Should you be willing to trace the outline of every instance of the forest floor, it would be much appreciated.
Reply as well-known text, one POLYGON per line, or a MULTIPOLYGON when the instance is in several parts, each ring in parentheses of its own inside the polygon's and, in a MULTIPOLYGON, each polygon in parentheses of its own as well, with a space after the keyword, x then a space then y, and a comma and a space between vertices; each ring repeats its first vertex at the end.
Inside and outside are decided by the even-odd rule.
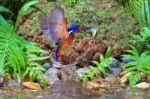
MULTIPOLYGON (((99 60, 99 54, 103 54, 106 52, 107 48, 111 48, 112 56, 117 58, 124 53, 126 49, 128 49, 130 42, 130 34, 139 32, 139 28, 138 25, 129 13, 125 9, 121 7, 111 0, 89 0, 78 2, 72 6, 67 5, 60 0, 57 4, 59 4, 65 9, 65 13, 67 17, 68 21, 68 25, 74 23, 78 23, 84 25, 93 25, 97 27, 97 34, 95 39, 93 39, 90 33, 84 31, 76 34, 76 37, 72 45, 63 53, 61 61, 62 65, 68 67, 62 67, 61 75, 64 80, 67 74, 66 73, 68 69, 71 75, 78 69, 88 67, 92 60, 99 60), (73 67, 67 65, 73 64, 73 67), (70 70, 73 68, 74 70, 70 70)), ((147 99, 150 97, 148 93, 150 92, 149 90, 141 90, 134 88, 126 88, 125 89, 126 85, 121 85, 119 81, 118 77, 107 77, 103 80, 101 74, 99 78, 85 84, 72 81, 60 81, 56 83, 52 86, 41 91, 35 91, 26 89, 18 88, 6 88, 0 89, 0 98, 8 98, 13 97, 17 99, 19 98, 23 99, 27 99, 31 98, 36 99, 134 99, 139 99, 143 97, 147 99)), ((52 56, 53 52, 54 45, 47 41, 47 38, 43 35, 39 29, 39 16, 42 14, 39 10, 31 9, 25 16, 21 25, 17 33, 22 36, 28 40, 38 43, 40 47, 49 51, 52 56)), ((49 13, 54 6, 54 3, 51 2, 47 3, 47 0, 41 0, 41 3, 35 5, 44 12, 49 13)), ((73 76, 72 78, 76 79, 73 76)))

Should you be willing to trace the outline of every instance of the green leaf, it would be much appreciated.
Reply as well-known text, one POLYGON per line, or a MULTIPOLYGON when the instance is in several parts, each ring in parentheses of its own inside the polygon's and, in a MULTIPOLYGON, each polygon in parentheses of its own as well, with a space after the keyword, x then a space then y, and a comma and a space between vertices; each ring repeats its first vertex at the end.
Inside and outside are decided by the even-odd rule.
POLYGON ((145 11, 147 22, 148 27, 150 27, 150 9, 149 0, 145 0, 145 11))
POLYGON ((104 68, 105 67, 99 66, 98 68, 101 73, 102 73, 104 77, 106 76, 106 72, 104 68))
POLYGON ((141 76, 136 72, 132 72, 129 77, 129 85, 132 86, 134 85, 141 80, 141 76))
POLYGON ((6 12, 12 14, 13 14, 9 9, 5 7, 0 5, 0 14, 2 12, 6 12))
POLYGON ((18 29, 20 19, 24 16, 27 11, 31 6, 36 4, 37 3, 39 2, 36 0, 32 1, 30 1, 24 4, 22 8, 20 10, 18 14, 15 26, 15 30, 17 31, 17 27, 18 29))
POLYGON ((105 59, 103 55, 100 55, 100 61, 103 62, 105 61, 105 59))
POLYGON ((128 72, 136 71, 138 69, 135 67, 128 67, 130 68, 126 68, 122 73, 123 74, 130 73, 128 72))
POLYGON ((141 16, 142 24, 144 27, 144 24, 146 24, 145 14, 144 3, 141 7, 141 16))
MULTIPOLYGON (((22 75, 21 71, 25 69, 26 61, 25 53, 23 51, 20 47, 19 43, 18 42, 22 43, 21 44, 23 47, 23 43, 20 42, 22 42, 24 41, 18 41, 16 38, 16 32, 15 34, 14 29, 12 25, 13 24, 8 23, 7 19, 6 21, 1 15, 0 17, 0 47, 1 45, 0 52, 0 73, 4 75, 5 75, 6 69, 9 72, 13 73, 14 77, 20 77, 17 79, 21 79, 21 75, 22 75), (9 67, 4 67, 7 66, 9 67), (9 65, 6 65, 7 64, 9 65), (12 68, 9 68, 10 67, 12 68)), ((19 40, 19 35, 18 38, 19 40)))
POLYGON ((47 51, 40 48, 37 44, 33 43, 30 44, 26 46, 27 49, 27 53, 39 53, 48 54, 48 52, 47 51))
POLYGON ((91 61, 98 66, 100 65, 100 63, 96 61, 91 61))
POLYGON ((108 48, 105 55, 105 58, 107 58, 111 57, 111 50, 112 49, 108 48))
POLYGON ((37 61, 44 60, 49 58, 49 56, 41 56, 41 57, 34 54, 30 54, 27 56, 29 61, 37 61))

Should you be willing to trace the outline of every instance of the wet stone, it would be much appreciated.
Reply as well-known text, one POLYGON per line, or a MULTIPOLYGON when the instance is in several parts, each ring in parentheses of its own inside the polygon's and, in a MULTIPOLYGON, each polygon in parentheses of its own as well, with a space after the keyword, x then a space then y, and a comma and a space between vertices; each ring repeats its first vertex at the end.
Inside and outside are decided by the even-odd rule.
POLYGON ((85 73, 90 70, 88 67, 83 67, 85 68, 81 68, 77 70, 76 71, 76 72, 78 76, 79 78, 79 76, 83 76, 84 74, 85 73))
POLYGON ((112 60, 111 59, 109 63, 112 68, 120 68, 121 67, 121 63, 117 60, 113 59, 112 60))
POLYGON ((16 80, 10 79, 8 82, 8 86, 13 87, 20 87, 19 81, 18 83, 16 80))
POLYGON ((125 63, 126 64, 132 61, 133 60, 127 59, 122 58, 122 63, 125 63))
POLYGON ((50 67, 51 68, 53 67, 49 64, 51 63, 44 63, 43 66, 47 71, 50 67))
POLYGON ((75 64, 71 64, 67 65, 61 65, 61 70, 64 71, 65 75, 67 78, 65 79, 70 80, 77 80, 77 73, 75 72, 77 67, 76 66, 75 64))
POLYGON ((48 69, 48 70, 44 75, 45 80, 47 81, 48 85, 52 85, 54 83, 59 80, 59 75, 58 77, 59 71, 55 68, 52 68, 48 69))
POLYGON ((135 85, 137 88, 146 89, 150 88, 150 83, 144 82, 140 82, 142 83, 137 83, 139 84, 135 85))
POLYGON ((128 76, 126 75, 125 75, 120 78, 120 82, 122 85, 127 84, 128 80, 128 76))
POLYGON ((147 77, 147 82, 149 82, 150 84, 150 75, 148 76, 147 77))
POLYGON ((112 84, 118 85, 119 84, 119 80, 115 77, 113 77, 109 76, 111 77, 106 77, 105 80, 106 81, 112 84))
POLYGON ((24 82, 21 84, 27 88, 35 90, 41 90, 41 86, 37 83, 31 82, 24 82))

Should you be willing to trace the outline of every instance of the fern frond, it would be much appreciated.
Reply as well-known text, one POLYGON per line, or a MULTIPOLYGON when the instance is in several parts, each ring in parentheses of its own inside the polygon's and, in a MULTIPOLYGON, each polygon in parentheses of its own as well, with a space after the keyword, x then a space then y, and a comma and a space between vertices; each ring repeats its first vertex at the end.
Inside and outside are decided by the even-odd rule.
POLYGON ((141 26, 145 26, 150 28, 150 2, 149 4, 150 0, 114 0, 116 1, 121 5, 122 5, 130 11, 128 12, 131 12, 134 16, 141 26))
POLYGON ((138 10, 141 6, 143 4, 144 0, 115 0, 116 2, 126 8, 133 13, 138 10))
POLYGON ((40 62, 38 62, 49 58, 50 57, 48 52, 44 50, 37 46, 37 44, 33 43, 29 43, 31 44, 26 45, 25 49, 26 47, 27 59, 27 66, 26 70, 24 74, 24 76, 28 74, 29 75, 29 79, 32 81, 36 81, 35 80, 41 84, 41 86, 45 88, 46 86, 46 82, 44 78, 43 79, 43 75, 46 71, 42 66, 40 62), (39 56, 40 53, 44 53, 46 55, 44 56, 39 56))
MULTIPOLYGON (((0 74, 4 75, 3 74, 5 73, 4 68, 6 68, 13 67, 11 71, 14 75, 21 74, 21 69, 24 69, 26 61, 25 59, 25 55, 21 49, 20 50, 20 46, 18 42, 22 42, 17 40, 19 39, 16 38, 16 34, 14 32, 14 27, 10 24, 1 16, 0 17, 0 47, 1 45, 0 52, 0 74), (5 64, 10 64, 8 65, 5 64), (4 66, 9 66, 7 67, 4 66)), ((19 79, 21 79, 21 75, 19 75, 19 79)))
POLYGON ((98 76, 100 73, 98 69, 93 67, 91 67, 89 71, 88 71, 82 76, 81 76, 77 78, 81 81, 88 81, 96 77, 98 77, 98 76))

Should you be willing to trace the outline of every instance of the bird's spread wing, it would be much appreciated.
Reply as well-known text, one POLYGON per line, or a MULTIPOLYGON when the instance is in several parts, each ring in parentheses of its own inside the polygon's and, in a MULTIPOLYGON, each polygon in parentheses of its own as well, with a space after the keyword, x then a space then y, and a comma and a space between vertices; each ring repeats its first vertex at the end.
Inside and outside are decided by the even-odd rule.
POLYGON ((50 41, 55 42, 59 41, 61 39, 66 39, 68 37, 67 26, 67 21, 64 14, 64 10, 61 8, 58 7, 54 9, 50 15, 46 16, 41 16, 40 21, 40 27, 42 31, 47 37, 50 41))

